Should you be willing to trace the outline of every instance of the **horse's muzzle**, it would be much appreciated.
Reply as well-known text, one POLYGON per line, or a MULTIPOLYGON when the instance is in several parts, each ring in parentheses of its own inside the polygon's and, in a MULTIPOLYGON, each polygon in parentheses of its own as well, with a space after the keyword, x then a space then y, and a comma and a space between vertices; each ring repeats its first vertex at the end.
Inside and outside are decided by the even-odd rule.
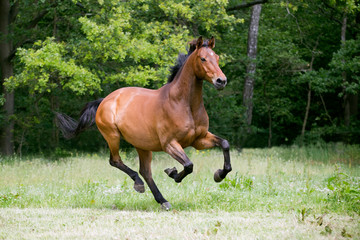
POLYGON ((221 78, 217 78, 214 82, 213 80, 213 83, 215 87, 217 90, 221 90, 224 89, 227 83, 227 79, 225 78, 226 79, 221 78))

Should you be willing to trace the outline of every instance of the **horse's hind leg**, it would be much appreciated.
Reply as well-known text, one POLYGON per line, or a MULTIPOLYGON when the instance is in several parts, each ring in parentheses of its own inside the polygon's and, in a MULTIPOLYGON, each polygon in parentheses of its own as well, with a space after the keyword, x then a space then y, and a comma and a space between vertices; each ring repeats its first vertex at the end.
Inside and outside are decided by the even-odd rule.
POLYGON ((150 189, 153 194, 156 201, 161 204, 162 208, 168 211, 171 207, 170 203, 165 199, 164 198, 157 187, 152 177, 151 166, 152 156, 152 152, 139 149, 136 149, 138 153, 140 161, 140 173, 143 177, 147 183, 150 189))
POLYGON ((138 192, 142 193, 145 192, 144 184, 143 182, 138 175, 138 173, 134 171, 125 165, 120 158, 121 157, 116 156, 112 156, 112 153, 110 156, 110 162, 111 166, 113 166, 121 170, 130 176, 134 181, 134 189, 138 192))
POLYGON ((138 192, 143 193, 145 190, 143 181, 142 181, 137 172, 134 171, 125 165, 121 159, 119 152, 120 134, 118 131, 114 133, 114 131, 110 134, 104 134, 102 130, 101 132, 106 140, 110 149, 110 162, 111 166, 113 166, 121 170, 130 176, 134 181, 134 189, 138 192))

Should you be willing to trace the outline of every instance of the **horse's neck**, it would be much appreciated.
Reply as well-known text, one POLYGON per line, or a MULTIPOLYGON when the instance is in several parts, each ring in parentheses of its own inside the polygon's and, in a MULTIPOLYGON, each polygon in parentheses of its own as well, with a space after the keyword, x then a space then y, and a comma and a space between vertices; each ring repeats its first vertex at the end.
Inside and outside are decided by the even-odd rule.
POLYGON ((170 94, 171 99, 175 101, 182 101, 189 106, 192 110, 196 110, 198 108, 203 106, 202 89, 203 81, 196 79, 195 74, 190 62, 187 61, 181 71, 178 77, 172 82, 170 94))

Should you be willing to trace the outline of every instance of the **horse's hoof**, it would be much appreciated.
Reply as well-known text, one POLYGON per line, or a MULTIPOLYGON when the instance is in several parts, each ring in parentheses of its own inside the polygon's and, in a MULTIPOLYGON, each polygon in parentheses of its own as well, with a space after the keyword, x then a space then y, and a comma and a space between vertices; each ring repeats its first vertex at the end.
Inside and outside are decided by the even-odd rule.
POLYGON ((165 202, 161 204, 161 208, 164 210, 169 211, 171 208, 171 204, 169 202, 165 202))
POLYGON ((169 177, 174 178, 174 177, 177 173, 177 169, 175 167, 173 168, 168 168, 163 171, 169 176, 169 177))
POLYGON ((221 169, 218 169, 214 174, 214 181, 216 182, 220 182, 224 179, 220 176, 222 171, 221 169))
POLYGON ((134 184, 134 188, 137 192, 142 193, 146 192, 145 191, 145 188, 143 184, 134 184))

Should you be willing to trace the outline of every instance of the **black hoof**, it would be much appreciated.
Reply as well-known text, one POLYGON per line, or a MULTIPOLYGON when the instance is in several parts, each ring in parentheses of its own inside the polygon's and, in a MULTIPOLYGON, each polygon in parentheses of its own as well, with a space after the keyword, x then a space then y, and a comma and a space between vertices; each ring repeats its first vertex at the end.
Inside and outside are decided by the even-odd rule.
POLYGON ((221 182, 224 178, 221 177, 221 174, 223 170, 219 169, 214 173, 214 181, 217 182, 221 182))
POLYGON ((170 177, 173 178, 177 175, 177 170, 174 166, 174 168, 168 168, 163 171, 170 177))
POLYGON ((136 184, 135 182, 134 187, 134 188, 137 192, 142 193, 146 192, 145 191, 145 188, 143 184, 136 184))
POLYGON ((161 204, 161 208, 164 210, 169 211, 171 208, 171 204, 169 202, 165 202, 161 204))

